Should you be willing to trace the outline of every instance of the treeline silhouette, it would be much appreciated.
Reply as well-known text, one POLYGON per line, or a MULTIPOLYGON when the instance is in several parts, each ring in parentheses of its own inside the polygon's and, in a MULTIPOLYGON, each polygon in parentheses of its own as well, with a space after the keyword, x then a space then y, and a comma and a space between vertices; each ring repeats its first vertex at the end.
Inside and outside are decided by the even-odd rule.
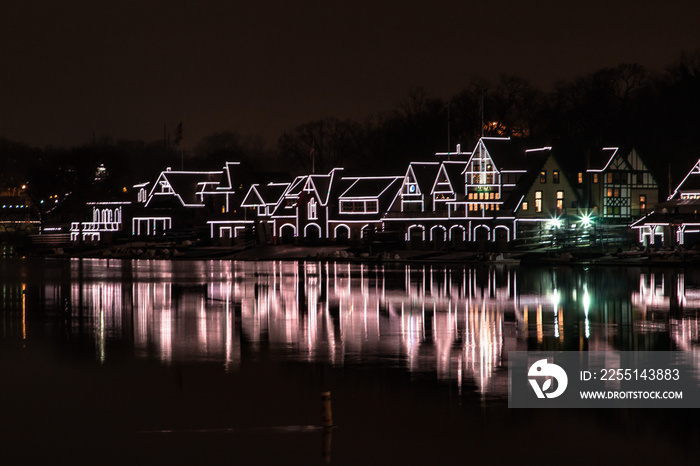
POLYGON ((108 172, 102 188, 116 192, 142 181, 152 181, 164 167, 195 169, 218 169, 227 161, 241 161, 253 172, 324 173, 337 166, 365 174, 403 173, 409 161, 434 159, 435 152, 454 151, 457 143, 468 152, 480 136, 528 137, 542 144, 567 144, 573 157, 581 156, 587 148, 605 145, 636 147, 666 190, 670 177, 674 184, 700 156, 700 55, 699 51, 683 54, 662 72, 653 72, 637 64, 624 64, 599 70, 572 80, 558 82, 551 90, 543 91, 521 77, 504 74, 495 80, 471 79, 460 92, 446 98, 431 95, 426 89, 416 88, 390 109, 361 120, 328 118, 306 122, 282 134, 274 144, 266 144, 260 137, 244 136, 232 131, 210 135, 185 152, 183 163, 179 148, 164 140, 147 143, 139 141, 117 141, 104 137, 82 146, 71 148, 35 148, 0 138, 0 154, 5 162, 0 181, 3 186, 14 186, 28 182, 32 196, 40 200, 53 194, 84 193, 93 185, 96 167, 103 163, 108 172))

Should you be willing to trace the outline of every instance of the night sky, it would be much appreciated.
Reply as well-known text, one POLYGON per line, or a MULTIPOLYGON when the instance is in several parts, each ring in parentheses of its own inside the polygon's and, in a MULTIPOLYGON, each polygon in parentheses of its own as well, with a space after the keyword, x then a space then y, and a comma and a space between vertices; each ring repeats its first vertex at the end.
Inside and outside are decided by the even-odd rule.
POLYGON ((574 2, 557 0, 471 2, 467 1, 264 1, 254 2, 220 1, 30 1, 5 3, 0 13, 0 137, 36 145, 76 145, 90 142, 94 136, 154 141, 162 138, 164 124, 172 134, 178 122, 183 121, 185 148, 190 148, 203 137, 219 130, 261 135, 272 145, 283 131, 314 119, 326 117, 359 118, 390 108, 416 87, 424 87, 432 96, 447 98, 477 76, 493 78, 504 72, 521 75, 545 90, 559 79, 568 79, 621 63, 638 63, 659 73, 683 52, 700 49, 700 1, 669 0, 644 7, 639 0, 574 2))

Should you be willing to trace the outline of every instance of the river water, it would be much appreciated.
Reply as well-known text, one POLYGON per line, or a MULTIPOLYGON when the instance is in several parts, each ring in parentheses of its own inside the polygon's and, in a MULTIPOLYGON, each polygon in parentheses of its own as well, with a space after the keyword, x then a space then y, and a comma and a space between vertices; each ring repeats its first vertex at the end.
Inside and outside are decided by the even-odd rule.
POLYGON ((699 345, 700 271, 638 268, 387 265, 284 261, 265 262, 75 259, 69 260, 1 259, 2 288, 0 326, 0 446, 8 464, 43 461, 88 464, 224 464, 438 464, 566 461, 571 464, 649 462, 694 463, 699 433, 694 410, 508 410, 507 352, 543 350, 592 351, 622 350, 695 351, 699 345), (330 390, 334 429, 323 429, 320 395, 330 390))

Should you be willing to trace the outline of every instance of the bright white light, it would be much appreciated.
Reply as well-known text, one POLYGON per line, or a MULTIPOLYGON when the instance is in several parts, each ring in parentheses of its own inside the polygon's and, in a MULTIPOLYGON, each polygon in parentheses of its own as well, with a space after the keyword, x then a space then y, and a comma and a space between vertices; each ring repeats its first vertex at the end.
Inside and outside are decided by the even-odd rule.
POLYGON ((557 229, 561 227, 562 223, 561 219, 558 217, 550 220, 549 223, 550 228, 555 229, 557 229))
POLYGON ((559 305, 560 300, 560 296, 558 290, 555 288, 552 294, 551 299, 555 314, 557 313, 559 305))
POLYGON ((585 214, 581 219, 581 223, 582 223, 584 227, 589 227, 592 223, 592 219, 590 214, 585 214))

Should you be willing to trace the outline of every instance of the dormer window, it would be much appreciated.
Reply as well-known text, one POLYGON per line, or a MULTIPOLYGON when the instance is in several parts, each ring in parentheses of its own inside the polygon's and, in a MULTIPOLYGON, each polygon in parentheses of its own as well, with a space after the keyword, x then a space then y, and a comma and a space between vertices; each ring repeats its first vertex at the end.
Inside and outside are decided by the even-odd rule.
POLYGON ((173 190, 169 183, 166 181, 160 181, 159 186, 160 184, 160 192, 169 194, 173 193, 173 190))

